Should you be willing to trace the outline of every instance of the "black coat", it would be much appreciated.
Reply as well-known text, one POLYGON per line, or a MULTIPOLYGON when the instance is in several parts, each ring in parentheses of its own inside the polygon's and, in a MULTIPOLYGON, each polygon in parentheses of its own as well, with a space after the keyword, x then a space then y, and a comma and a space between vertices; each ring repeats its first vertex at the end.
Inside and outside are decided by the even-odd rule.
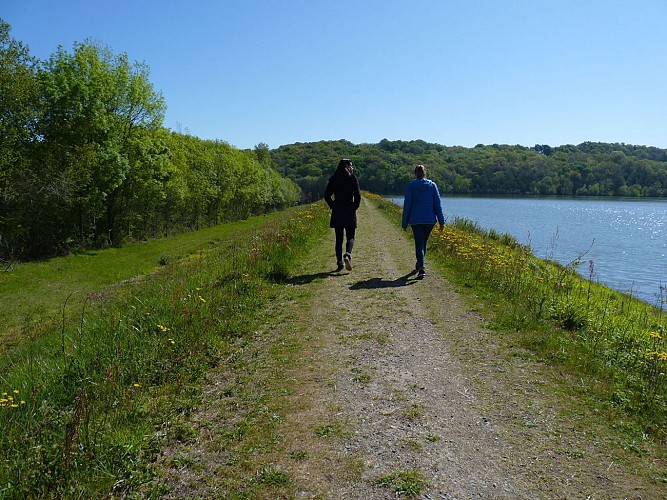
POLYGON ((356 211, 359 207, 361 198, 358 178, 354 175, 341 174, 343 175, 333 175, 328 182, 325 193, 325 200, 332 211, 331 215, 330 224, 330 228, 341 227, 357 227, 356 211))

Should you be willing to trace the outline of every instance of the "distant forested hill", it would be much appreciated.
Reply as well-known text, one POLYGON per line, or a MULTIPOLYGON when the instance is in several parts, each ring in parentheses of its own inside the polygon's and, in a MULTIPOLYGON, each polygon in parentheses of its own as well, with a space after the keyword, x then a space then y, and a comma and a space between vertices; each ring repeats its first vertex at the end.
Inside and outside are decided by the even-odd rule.
POLYGON ((667 150, 654 147, 588 142, 577 145, 564 145, 560 146, 538 145, 531 148, 515 145, 478 145, 472 148, 434 144, 419 140, 411 141, 390 141, 385 139, 377 144, 354 144, 345 140, 295 144, 283 146, 270 151, 279 171, 300 185, 304 194, 310 193, 314 199, 322 195, 328 178, 342 157, 349 157, 354 161, 362 189, 384 194, 401 194, 411 179, 414 166, 421 163, 427 166, 429 177, 437 181, 445 193, 468 194, 609 196, 660 197, 667 196, 667 150))

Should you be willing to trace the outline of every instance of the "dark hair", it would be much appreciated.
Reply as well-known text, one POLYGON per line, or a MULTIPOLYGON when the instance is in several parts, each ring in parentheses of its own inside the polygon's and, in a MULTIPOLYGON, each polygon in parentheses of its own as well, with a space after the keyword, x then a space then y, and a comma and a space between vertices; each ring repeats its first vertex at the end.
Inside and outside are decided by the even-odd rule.
POLYGON ((415 176, 420 179, 425 178, 426 176, 426 169, 423 165, 419 164, 421 165, 417 165, 414 171, 415 176))
POLYGON ((344 158, 340 160, 337 168, 334 174, 335 175, 343 175, 343 174, 347 175, 347 173, 345 169, 348 165, 352 166, 352 160, 344 158))

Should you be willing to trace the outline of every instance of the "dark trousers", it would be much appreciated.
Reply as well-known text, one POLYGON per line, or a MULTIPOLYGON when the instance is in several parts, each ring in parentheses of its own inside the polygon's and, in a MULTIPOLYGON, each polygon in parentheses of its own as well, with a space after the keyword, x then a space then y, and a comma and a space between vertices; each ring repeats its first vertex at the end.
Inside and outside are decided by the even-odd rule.
POLYGON ((342 263, 343 259, 343 252, 342 248, 344 235, 346 238, 346 253, 351 253, 354 245, 354 241, 356 228, 350 226, 344 227, 335 227, 335 235, 336 239, 335 244, 335 248, 337 263, 342 263))
POLYGON ((416 268, 420 269, 424 267, 424 260, 426 252, 428 238, 435 224, 413 224, 411 227, 413 232, 415 244, 416 264, 416 268))

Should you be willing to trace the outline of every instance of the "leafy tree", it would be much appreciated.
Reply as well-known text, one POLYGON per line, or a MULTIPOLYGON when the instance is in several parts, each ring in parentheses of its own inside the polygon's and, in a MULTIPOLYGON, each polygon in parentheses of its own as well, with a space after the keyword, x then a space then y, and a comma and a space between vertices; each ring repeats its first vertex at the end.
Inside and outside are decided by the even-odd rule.
POLYGON ((88 242, 115 241, 116 197, 132 166, 129 160, 129 149, 140 130, 155 130, 161 126, 165 105, 161 95, 153 91, 146 67, 142 64, 131 65, 126 54, 114 55, 108 47, 88 41, 75 44, 71 54, 61 47, 40 70, 38 74, 44 109, 38 125, 38 133, 42 138, 41 159, 45 177, 58 182, 59 189, 55 192, 56 206, 62 207, 62 219, 58 224, 68 226, 64 231, 81 244, 88 242))
POLYGON ((130 167, 123 182, 113 194, 113 206, 111 212, 115 217, 112 223, 120 237, 130 239, 170 232, 170 220, 167 206, 172 207, 176 202, 173 197, 172 187, 179 173, 170 160, 171 155, 166 142, 166 134, 165 130, 155 131, 140 129, 128 139, 125 149, 130 167))
POLYGON ((34 179, 24 173, 31 156, 31 146, 34 140, 34 130, 39 114, 38 90, 35 69, 36 61, 30 56, 28 48, 20 42, 13 39, 10 34, 11 30, 9 25, 0 18, 0 249, 16 248, 23 239, 18 236, 26 229, 22 223, 21 214, 26 207, 25 200, 21 196, 24 191, 34 191, 34 179))

